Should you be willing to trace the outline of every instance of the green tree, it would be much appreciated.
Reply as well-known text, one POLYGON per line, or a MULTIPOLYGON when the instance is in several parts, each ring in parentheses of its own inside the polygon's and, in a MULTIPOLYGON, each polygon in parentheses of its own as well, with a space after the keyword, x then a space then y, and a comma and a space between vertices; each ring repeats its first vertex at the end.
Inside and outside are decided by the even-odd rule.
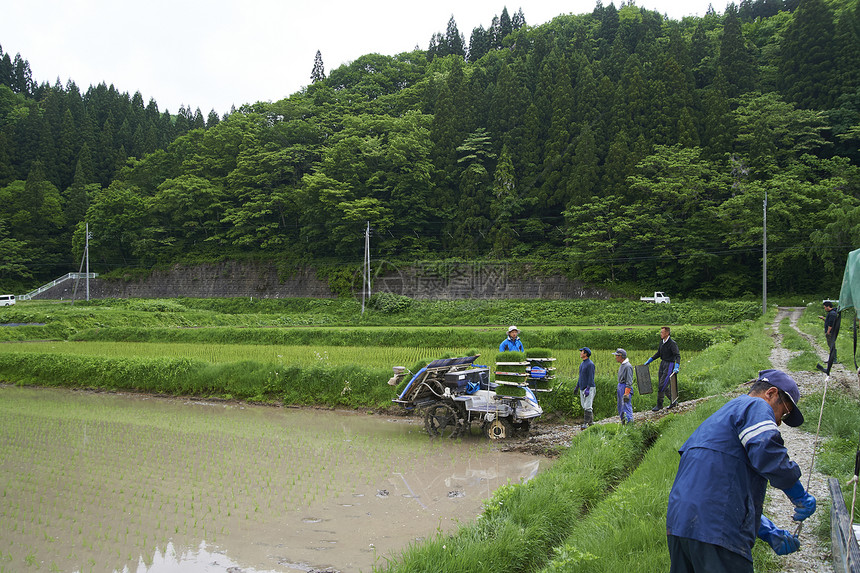
MULTIPOLYGON (((145 204, 136 189, 120 182, 113 182, 109 187, 99 190, 93 194, 86 216, 92 235, 90 242, 90 252, 105 269, 128 266, 137 261, 136 248, 141 237, 146 218, 145 204)), ((75 232, 76 236, 83 237, 83 226, 79 224, 75 232)))
POLYGON ((724 15, 723 32, 720 48, 719 63, 720 69, 726 81, 729 97, 735 97, 752 89, 755 85, 757 74, 756 68, 751 49, 747 46, 737 8, 734 4, 729 4, 724 15))
POLYGON ((800 4, 785 32, 780 48, 778 84, 781 91, 791 101, 804 108, 826 108, 832 105, 837 95, 834 62, 834 56, 838 51, 835 39, 833 13, 823 0, 803 0, 800 4))
POLYGON ((316 83, 325 79, 326 78, 323 61, 320 50, 317 50, 314 61, 312 72, 310 78, 312 83, 316 83))
POLYGON ((779 168, 784 168, 805 154, 815 152, 825 143, 821 133, 825 128, 822 116, 817 112, 795 108, 792 104, 784 102, 776 93, 763 94, 756 92, 752 92, 740 98, 738 107, 733 113, 733 122, 737 126, 736 149, 742 156, 747 157, 755 178, 767 178, 779 168))
POLYGON ((514 220, 522 210, 516 187, 516 178, 512 161, 507 147, 503 147, 493 176, 492 195, 490 206, 490 215, 492 222, 490 237, 494 253, 499 257, 506 257, 510 256, 515 245, 517 232, 514 220))
POLYGON ((455 233, 459 238, 459 244, 454 249, 467 256, 474 256, 483 252, 489 242, 490 222, 489 216, 491 173, 496 156, 492 151, 492 141, 490 135, 482 128, 478 128, 466 138, 462 145, 457 148, 461 170, 459 190, 460 198, 458 203, 455 233))
POLYGON ((10 237, 4 221, 0 217, 0 252, 3 252, 3 256, 0 260, 0 283, 5 289, 9 289, 11 285, 17 286, 22 281, 28 281, 34 278, 29 266, 32 262, 27 243, 10 237))

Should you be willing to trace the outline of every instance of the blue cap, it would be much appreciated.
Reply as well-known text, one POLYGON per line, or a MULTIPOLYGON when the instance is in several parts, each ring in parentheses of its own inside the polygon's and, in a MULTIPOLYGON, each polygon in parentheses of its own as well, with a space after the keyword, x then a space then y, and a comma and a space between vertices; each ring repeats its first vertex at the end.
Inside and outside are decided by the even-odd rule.
POLYGON ((588 347, 583 347, 578 349, 582 352, 584 351, 588 356, 591 356, 592 352, 590 348, 588 347))
POLYGON ((803 423, 804 418, 797 404, 800 398, 799 390, 795 381, 791 376, 781 371, 772 369, 759 371, 758 380, 767 382, 781 390, 788 396, 793 405, 792 411, 783 421, 789 426, 795 427, 799 426, 803 423))

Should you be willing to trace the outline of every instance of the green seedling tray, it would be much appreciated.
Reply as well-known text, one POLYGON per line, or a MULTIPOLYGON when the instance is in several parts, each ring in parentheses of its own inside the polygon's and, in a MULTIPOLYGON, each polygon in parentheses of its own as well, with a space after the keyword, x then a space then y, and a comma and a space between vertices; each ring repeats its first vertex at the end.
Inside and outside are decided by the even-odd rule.
POLYGON ((495 390, 496 395, 502 396, 513 397, 525 397, 526 393, 525 386, 513 385, 502 384, 498 384, 495 390))

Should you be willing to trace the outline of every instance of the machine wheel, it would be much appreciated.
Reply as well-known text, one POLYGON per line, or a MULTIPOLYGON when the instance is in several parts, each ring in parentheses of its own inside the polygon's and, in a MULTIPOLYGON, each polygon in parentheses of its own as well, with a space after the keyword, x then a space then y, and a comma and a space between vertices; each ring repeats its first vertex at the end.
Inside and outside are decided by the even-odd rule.
POLYGON ((458 415, 457 409, 451 402, 439 402, 427 408, 425 414, 425 428, 428 434, 432 437, 439 437, 453 439, 460 437, 465 428, 465 419, 458 415))
POLYGON ((513 427, 516 432, 521 435, 527 435, 530 430, 530 422, 529 418, 513 424, 513 427))
POLYGON ((507 418, 497 418, 492 421, 484 423, 483 428, 485 434, 490 440, 504 439, 512 437, 514 430, 512 422, 507 418))

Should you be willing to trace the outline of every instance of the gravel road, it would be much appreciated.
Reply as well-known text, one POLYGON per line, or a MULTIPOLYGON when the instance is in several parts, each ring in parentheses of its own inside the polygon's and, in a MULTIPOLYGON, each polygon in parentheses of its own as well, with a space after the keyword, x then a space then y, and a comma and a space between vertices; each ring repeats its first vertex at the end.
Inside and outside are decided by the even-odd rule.
MULTIPOLYGON (((813 434, 784 424, 779 427, 791 458, 799 465, 803 474, 800 480, 819 501, 827 500, 829 496, 826 476, 813 469, 810 480, 810 469, 813 461, 816 439, 815 431, 819 417, 821 403, 813 404, 808 401, 802 405, 807 422, 806 426, 813 428, 813 434)), ((788 316, 791 324, 813 347, 821 360, 826 360, 827 352, 818 345, 813 338, 796 327, 804 308, 780 308, 771 328, 771 335, 774 339, 774 347, 769 358, 774 368, 788 372, 797 381, 802 397, 823 389, 826 377, 822 372, 789 371, 787 366, 790 359, 801 351, 790 351, 782 347, 782 337, 778 328, 781 321, 788 316)), ((782 558, 785 573, 813 572, 833 572, 829 549, 820 543, 813 531, 817 529, 819 521, 823 516, 823 512, 818 511, 804 522, 800 536, 801 542, 801 551, 782 558)), ((793 506, 783 493, 770 488, 764 511, 779 527, 793 531, 797 528, 792 520, 793 506)), ((828 385, 838 383, 848 388, 848 376, 841 365, 834 365, 828 385)))

